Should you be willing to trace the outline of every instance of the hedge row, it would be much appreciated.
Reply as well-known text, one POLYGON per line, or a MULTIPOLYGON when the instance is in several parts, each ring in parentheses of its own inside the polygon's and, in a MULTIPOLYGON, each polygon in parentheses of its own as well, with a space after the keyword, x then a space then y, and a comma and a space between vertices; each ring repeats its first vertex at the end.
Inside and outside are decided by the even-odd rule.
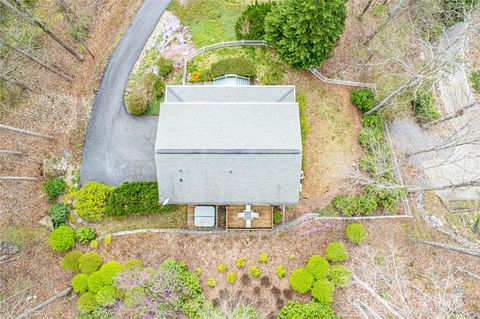
POLYGON ((175 209, 173 205, 160 206, 158 191, 157 182, 127 182, 116 188, 107 186, 97 182, 87 182, 79 192, 75 202, 79 215, 84 219, 88 221, 99 221, 104 215, 111 216, 122 216, 134 214, 152 214, 169 212, 175 209))

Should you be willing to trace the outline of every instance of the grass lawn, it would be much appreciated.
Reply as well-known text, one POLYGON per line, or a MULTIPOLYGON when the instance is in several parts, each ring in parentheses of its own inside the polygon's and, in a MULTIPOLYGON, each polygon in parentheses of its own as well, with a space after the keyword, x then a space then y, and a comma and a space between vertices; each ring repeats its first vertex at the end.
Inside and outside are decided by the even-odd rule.
POLYGON ((147 228, 185 228, 187 225, 185 206, 178 206, 178 209, 174 211, 162 214, 138 215, 131 215, 119 217, 106 217, 96 224, 96 229, 99 234, 106 234, 119 231, 147 228))
POLYGON ((202 0, 188 1, 186 5, 180 4, 178 0, 174 0, 169 7, 168 10, 173 12, 181 21, 184 25, 188 26, 194 43, 197 47, 201 47, 219 42, 237 40, 234 29, 237 19, 249 3, 253 3, 255 1, 241 0, 202 0))

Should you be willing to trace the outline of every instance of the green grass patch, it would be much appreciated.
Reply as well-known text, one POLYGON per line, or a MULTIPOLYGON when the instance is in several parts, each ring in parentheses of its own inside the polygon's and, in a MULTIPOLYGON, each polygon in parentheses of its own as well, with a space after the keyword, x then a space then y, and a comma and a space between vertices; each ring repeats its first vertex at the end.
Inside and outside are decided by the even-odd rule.
POLYGON ((197 47, 201 47, 223 41, 231 41, 236 40, 235 27, 238 18, 245 9, 248 3, 247 1, 238 0, 234 1, 230 0, 190 0, 184 5, 180 4, 177 0, 174 0, 170 5, 168 10, 173 12, 180 20, 184 25, 188 26, 194 43, 197 47))

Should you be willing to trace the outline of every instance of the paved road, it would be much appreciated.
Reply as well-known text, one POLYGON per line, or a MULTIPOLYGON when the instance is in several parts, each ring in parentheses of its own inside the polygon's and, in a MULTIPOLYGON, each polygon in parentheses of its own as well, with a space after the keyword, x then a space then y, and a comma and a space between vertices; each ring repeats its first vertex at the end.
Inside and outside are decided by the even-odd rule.
POLYGON ((124 90, 130 73, 148 38, 171 0, 145 0, 111 57, 100 84, 88 125, 82 163, 81 176, 81 182, 96 181, 111 185, 118 185, 126 181, 152 181, 156 180, 154 157, 154 148, 157 123, 157 117, 137 117, 129 115, 125 109, 123 99, 124 90))

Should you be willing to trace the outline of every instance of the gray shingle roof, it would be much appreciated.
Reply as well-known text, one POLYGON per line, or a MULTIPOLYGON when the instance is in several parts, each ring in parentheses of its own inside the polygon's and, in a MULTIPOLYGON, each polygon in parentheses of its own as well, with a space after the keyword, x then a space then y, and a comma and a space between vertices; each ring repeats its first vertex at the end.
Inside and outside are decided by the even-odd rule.
POLYGON ((201 100, 209 96, 214 100, 245 101, 251 98, 249 88, 253 95, 260 95, 258 99, 269 103, 255 102, 240 103, 212 102, 172 102, 170 94, 167 101, 161 105, 155 152, 159 191, 163 198, 169 198, 171 203, 210 204, 294 204, 298 202, 299 194, 302 153, 298 106, 294 101, 294 87, 269 87, 265 91, 258 87, 232 87, 218 91, 215 86, 174 86, 175 93, 184 99, 193 100, 196 92, 201 100), (283 96, 286 102, 272 103, 272 100, 283 96))

